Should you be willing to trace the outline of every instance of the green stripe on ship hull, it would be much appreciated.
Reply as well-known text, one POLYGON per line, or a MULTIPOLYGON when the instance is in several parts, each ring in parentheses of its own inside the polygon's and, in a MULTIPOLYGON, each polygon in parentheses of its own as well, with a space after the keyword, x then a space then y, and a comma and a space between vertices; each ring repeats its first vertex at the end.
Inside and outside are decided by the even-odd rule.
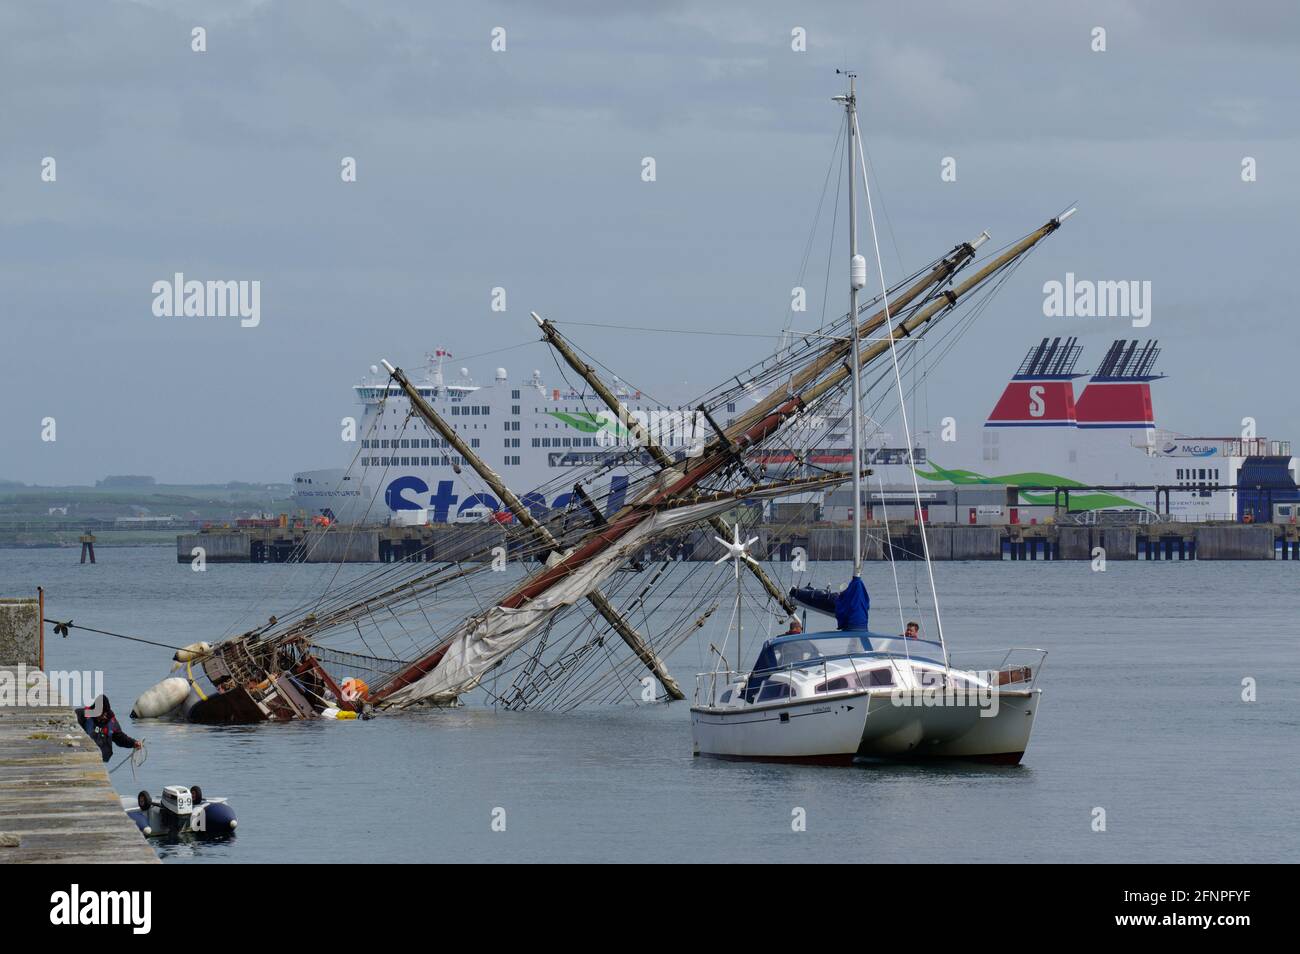
MULTIPOLYGON (((1080 482, 1052 474, 1041 472, 1021 472, 1003 475, 987 476, 966 470, 949 470, 941 467, 931 459, 932 470, 928 472, 917 466, 916 473, 919 477, 936 482, 947 482, 957 486, 998 485, 1043 485, 1066 488, 1081 488, 1085 486, 1080 482)), ((1090 493, 1070 496, 1070 508, 1086 510, 1126 508, 1146 510, 1150 508, 1134 501, 1107 493, 1090 493)), ((1025 492, 1021 491, 1018 496, 1029 505, 1053 505, 1056 501, 1054 494, 1025 492)))
POLYGON ((587 434, 596 434, 603 430, 613 434, 620 439, 626 437, 628 432, 619 422, 608 419, 595 414, 584 412, 569 413, 554 411, 547 411, 546 413, 569 426, 587 434))

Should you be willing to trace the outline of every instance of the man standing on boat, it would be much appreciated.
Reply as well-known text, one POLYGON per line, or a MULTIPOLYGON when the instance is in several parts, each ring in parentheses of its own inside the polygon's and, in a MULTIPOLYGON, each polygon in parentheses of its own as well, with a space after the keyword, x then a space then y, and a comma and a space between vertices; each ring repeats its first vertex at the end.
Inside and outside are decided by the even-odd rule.
POLYGON ((126 735, 122 730, 111 708, 108 698, 101 694, 92 705, 75 710, 78 722, 100 749, 103 761, 108 762, 111 757, 114 743, 123 748, 138 749, 142 747, 142 743, 126 735))

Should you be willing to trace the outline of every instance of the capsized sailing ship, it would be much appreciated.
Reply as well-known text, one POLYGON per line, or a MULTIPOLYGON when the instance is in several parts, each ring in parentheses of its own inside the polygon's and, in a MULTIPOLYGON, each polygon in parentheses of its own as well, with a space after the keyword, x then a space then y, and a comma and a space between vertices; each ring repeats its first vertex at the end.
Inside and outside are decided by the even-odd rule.
MULTIPOLYGON (((773 448, 803 448, 843 406, 848 384, 890 350, 894 340, 920 340, 947 316, 963 313, 1061 223, 1055 218, 975 267, 976 253, 988 235, 958 245, 861 306, 816 330, 796 335, 773 354, 722 382, 699 399, 696 418, 708 426, 678 447, 662 446, 635 421, 609 386, 553 323, 533 314, 544 340, 590 389, 586 399, 617 415, 636 439, 522 498, 507 486, 457 425, 440 416, 399 368, 383 363, 411 404, 402 429, 414 418, 424 422, 515 519, 509 524, 480 527, 481 538, 431 560, 387 564, 341 583, 336 573, 319 596, 232 636, 177 655, 185 692, 161 691, 154 698, 185 698, 168 711, 202 723, 245 723, 321 717, 348 718, 375 709, 454 704, 476 689, 503 709, 554 708, 641 698, 648 683, 656 684, 655 701, 686 697, 662 660, 703 626, 720 604, 721 579, 693 585, 687 610, 654 613, 710 565, 678 561, 653 546, 701 524, 730 537, 723 514, 781 496, 822 491, 851 477, 822 468, 807 455, 772 455, 773 448), (615 506, 594 489, 602 469, 633 467, 625 494, 615 506), (562 482, 570 503, 560 513, 539 508, 532 501, 551 499, 562 482), (495 573, 508 554, 511 572, 495 573), (658 618, 659 632, 641 631, 658 618)), ((787 619, 798 607, 765 565, 745 562, 772 613, 787 619)), ((350 532, 344 524, 320 530, 311 546, 320 546, 350 532)), ((855 255, 853 274, 866 269, 855 255)))
MULTIPOLYGON (((790 595, 816 610, 835 614, 837 629, 805 633, 795 624, 788 633, 765 641, 751 670, 718 669, 697 676, 696 701, 691 710, 694 754, 729 759, 847 763, 862 760, 945 758, 1018 764, 1028 744, 1041 691, 1036 685, 1046 653, 1040 650, 1007 650, 983 670, 953 666, 944 638, 923 520, 920 529, 933 597, 937 639, 923 638, 918 626, 894 637, 869 630, 870 599, 862 578, 862 470, 854 467, 854 562, 852 579, 839 595, 809 586, 792 590, 790 595)), ((935 305, 915 307, 907 297, 883 291, 880 311, 860 325, 852 322, 848 343, 838 346, 850 359, 832 373, 850 376, 854 459, 862 462, 862 368, 877 356, 888 354, 908 448, 913 447, 898 359, 898 338, 913 333, 935 305), (863 349, 862 340, 882 329, 884 341, 863 349)), ((858 315, 858 293, 866 284, 866 262, 857 250, 855 189, 860 168, 870 211, 870 186, 858 128, 854 74, 849 73, 849 93, 834 98, 844 105, 849 182, 850 315, 858 315)), ((1064 213, 999 256, 967 281, 943 289, 939 310, 968 296, 983 281, 1015 262, 1071 213, 1064 213)), ((741 654, 742 590, 736 587, 736 654, 741 654)), ((729 548, 739 570, 746 555, 738 536, 729 548)), ((914 468, 912 477, 916 514, 923 512, 914 468)), ((876 243, 876 257, 882 288, 885 281, 876 243)))

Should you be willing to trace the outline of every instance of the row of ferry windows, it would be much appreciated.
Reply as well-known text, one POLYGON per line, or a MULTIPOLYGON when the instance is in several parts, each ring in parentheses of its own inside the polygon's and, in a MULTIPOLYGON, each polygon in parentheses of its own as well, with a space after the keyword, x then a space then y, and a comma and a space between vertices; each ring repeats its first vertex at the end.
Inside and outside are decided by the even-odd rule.
POLYGON ((1176 480, 1213 480, 1217 482, 1219 479, 1219 470, 1215 468, 1178 468, 1176 474, 1176 480))
MULTIPOLYGON (((594 438, 589 437, 581 438, 555 438, 532 438, 531 447, 588 447, 603 446, 594 438)), ((518 439, 515 439, 514 446, 519 446, 518 439)))
POLYGON ((464 462, 459 455, 444 456, 380 457, 361 457, 361 467, 417 466, 449 466, 453 464, 459 466, 464 462))
MULTIPOLYGON (((445 448, 449 446, 447 441, 439 438, 429 438, 413 439, 362 439, 362 449, 394 449, 411 448, 415 449, 426 448, 445 448)), ((480 446, 480 438, 470 438, 469 442, 472 449, 480 446)))

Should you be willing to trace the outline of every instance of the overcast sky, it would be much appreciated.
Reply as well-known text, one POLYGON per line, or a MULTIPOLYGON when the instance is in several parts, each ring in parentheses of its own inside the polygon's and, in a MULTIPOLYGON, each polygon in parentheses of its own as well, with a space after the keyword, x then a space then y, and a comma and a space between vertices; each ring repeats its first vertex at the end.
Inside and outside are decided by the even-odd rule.
MULTIPOLYGON (((1300 16, 1294 3, 909 3, 555 2, 450 4, 329 0, 0 2, 0 398, 0 478, 47 484, 89 483, 109 473, 140 473, 175 482, 288 479, 294 470, 345 464, 339 418, 357 412, 349 388, 381 356, 410 367, 443 346, 484 381, 502 364, 515 376, 555 367, 539 344, 473 357, 535 339, 528 310, 567 321, 775 334, 792 319, 789 309, 839 122, 837 66, 859 70, 863 130, 879 181, 886 276, 893 278, 987 228, 1001 245, 1077 202, 1081 211, 1019 270, 927 386, 928 414, 980 423, 1029 345, 1045 335, 1081 334, 1091 369, 1114 337, 1158 337, 1164 347, 1155 397, 1158 422, 1192 435, 1235 434, 1249 414, 1270 437, 1300 437, 1294 238, 1300 219, 1300 16), (1124 320, 1044 318, 1042 284, 1070 271, 1083 279, 1152 281, 1152 325, 1137 331, 1124 320), (261 281, 261 323, 154 316, 152 284, 181 271, 189 278, 261 281), (340 180, 342 157, 357 158, 357 182, 340 180), (507 289, 507 312, 490 310, 492 287, 507 289), (207 29, 207 53, 192 52, 192 28, 207 29), (957 181, 940 181, 943 157, 956 158, 957 181), (1257 182, 1241 181, 1244 156, 1257 160, 1257 182), (655 157, 657 181, 641 181, 644 156, 655 157), (805 28, 807 52, 791 50, 793 28, 805 28), (43 158, 56 159, 57 181, 42 182, 43 158), (506 51, 491 51, 493 27, 505 28, 506 51), (1092 51, 1094 27, 1106 28, 1106 52, 1092 51), (57 441, 41 441, 45 417, 56 419, 57 441)), ((758 358, 772 343, 760 338, 704 338, 571 327, 568 334, 648 391, 685 399, 758 358)), ((824 220, 806 271, 809 327, 822 310, 829 223, 824 220)), ((844 263, 835 257, 827 314, 844 310, 844 263)))

